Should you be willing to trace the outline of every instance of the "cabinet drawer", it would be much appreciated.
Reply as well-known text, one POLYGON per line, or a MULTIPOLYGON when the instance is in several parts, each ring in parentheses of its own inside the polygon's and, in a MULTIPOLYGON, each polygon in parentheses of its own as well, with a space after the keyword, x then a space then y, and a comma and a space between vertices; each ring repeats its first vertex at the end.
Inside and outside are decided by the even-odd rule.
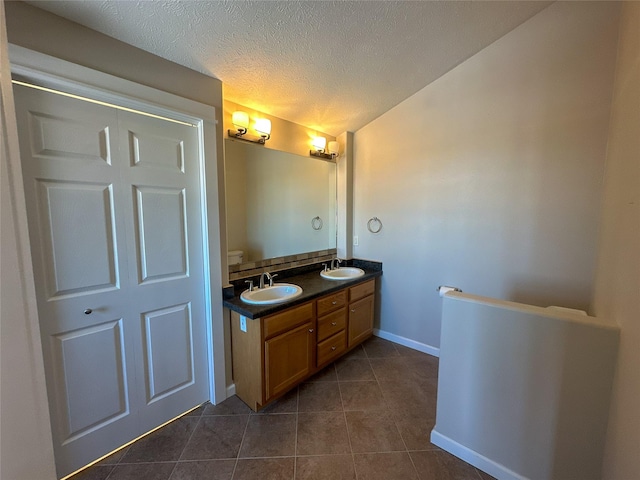
POLYGON ((285 331, 295 327, 312 319, 314 315, 313 310, 313 302, 309 302, 281 313, 270 316, 264 318, 264 340, 285 331))
POLYGON ((374 293, 375 289, 375 279, 366 282, 355 286, 349 289, 349 301, 352 302, 359 299, 374 293))
POLYGON ((317 312, 318 316, 321 316, 344 306, 347 302, 347 293, 346 289, 331 295, 322 298, 317 301, 317 312))
POLYGON ((317 339, 319 342, 335 334, 346 327, 347 308, 341 308, 341 309, 318 319, 317 328, 317 339))
POLYGON ((346 348, 346 335, 344 330, 317 344, 317 365, 320 366, 339 356, 346 348))

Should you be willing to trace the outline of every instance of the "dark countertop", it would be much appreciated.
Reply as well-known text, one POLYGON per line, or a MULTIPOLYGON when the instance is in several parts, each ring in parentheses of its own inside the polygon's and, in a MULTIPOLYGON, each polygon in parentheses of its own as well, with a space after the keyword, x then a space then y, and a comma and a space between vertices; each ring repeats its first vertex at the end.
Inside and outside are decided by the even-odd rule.
POLYGON ((255 319, 270 315, 289 308, 363 282, 382 275, 382 263, 355 259, 341 263, 341 266, 354 266, 365 270, 365 275, 357 278, 346 280, 328 280, 321 277, 320 272, 324 269, 321 263, 299 269, 294 269, 289 272, 278 272, 278 277, 274 283, 291 283, 299 286, 303 289, 303 293, 294 299, 284 303, 272 305, 253 305, 245 303, 240 299, 240 293, 248 287, 242 283, 236 283, 233 298, 224 298, 223 306, 239 313, 250 319, 255 319))

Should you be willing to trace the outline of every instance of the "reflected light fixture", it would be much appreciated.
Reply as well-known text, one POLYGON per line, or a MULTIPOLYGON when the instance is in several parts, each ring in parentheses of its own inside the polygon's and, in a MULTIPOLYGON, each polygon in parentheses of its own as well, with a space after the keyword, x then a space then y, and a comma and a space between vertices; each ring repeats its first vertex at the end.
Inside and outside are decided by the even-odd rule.
POLYGON ((310 150, 310 156, 317 157, 325 159, 335 159, 339 154, 339 144, 337 141, 333 141, 329 142, 328 152, 325 151, 326 146, 327 142, 325 137, 314 137, 312 144, 315 150, 310 150))
POLYGON ((258 118, 255 123, 254 130, 259 133, 259 137, 251 137, 246 135, 249 127, 249 115, 245 112, 241 111, 237 111, 232 113, 232 122, 236 130, 234 131, 230 129, 228 131, 228 136, 245 141, 264 145, 266 141, 270 139, 271 127, 271 120, 258 118))

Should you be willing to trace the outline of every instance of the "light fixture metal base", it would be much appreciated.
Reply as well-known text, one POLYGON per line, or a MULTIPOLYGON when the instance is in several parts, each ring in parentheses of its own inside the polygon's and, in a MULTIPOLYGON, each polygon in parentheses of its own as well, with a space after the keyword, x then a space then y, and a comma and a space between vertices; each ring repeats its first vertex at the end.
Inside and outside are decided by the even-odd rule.
POLYGON ((335 159, 336 154, 332 154, 318 151, 310 150, 310 156, 324 159, 328 160, 332 160, 335 159))
POLYGON ((247 142, 259 144, 264 145, 270 137, 260 136, 261 137, 248 136, 244 133, 238 132, 239 131, 228 130, 228 137, 231 138, 241 140, 247 142))

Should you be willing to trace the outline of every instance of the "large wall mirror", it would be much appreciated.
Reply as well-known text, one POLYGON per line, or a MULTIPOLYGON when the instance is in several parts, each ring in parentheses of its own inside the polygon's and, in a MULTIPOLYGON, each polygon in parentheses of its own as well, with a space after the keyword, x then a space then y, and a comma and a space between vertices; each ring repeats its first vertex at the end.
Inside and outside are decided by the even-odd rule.
POLYGON ((266 259, 322 250, 336 248, 336 164, 330 161, 278 151, 233 139, 225 139, 225 160, 228 251, 239 250, 243 252, 243 263, 255 262, 266 259))

